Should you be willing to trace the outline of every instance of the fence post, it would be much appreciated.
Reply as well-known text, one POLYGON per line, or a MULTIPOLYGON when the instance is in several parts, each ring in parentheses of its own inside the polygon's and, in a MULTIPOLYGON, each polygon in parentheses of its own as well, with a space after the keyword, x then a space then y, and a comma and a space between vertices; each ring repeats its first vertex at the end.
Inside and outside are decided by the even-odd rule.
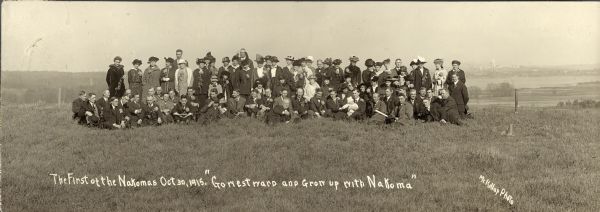
POLYGON ((518 93, 516 87, 515 90, 515 109, 514 113, 517 113, 518 105, 518 93))
POLYGON ((58 99, 57 104, 59 108, 61 105, 61 89, 59 86, 58 93, 58 99))

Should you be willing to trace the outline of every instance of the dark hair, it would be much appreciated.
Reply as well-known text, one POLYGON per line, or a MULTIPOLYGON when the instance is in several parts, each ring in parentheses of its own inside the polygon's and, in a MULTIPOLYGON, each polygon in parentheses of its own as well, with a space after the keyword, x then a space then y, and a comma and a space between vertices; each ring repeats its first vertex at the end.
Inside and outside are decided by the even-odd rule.
POLYGON ((79 93, 80 97, 82 95, 84 95, 87 93, 83 90, 82 89, 79 93))
POLYGON ((184 52, 180 49, 178 49, 177 48, 176 53, 179 52, 183 53, 184 52))
POLYGON ((91 97, 97 95, 94 93, 90 92, 89 94, 88 92, 88 97, 91 97))

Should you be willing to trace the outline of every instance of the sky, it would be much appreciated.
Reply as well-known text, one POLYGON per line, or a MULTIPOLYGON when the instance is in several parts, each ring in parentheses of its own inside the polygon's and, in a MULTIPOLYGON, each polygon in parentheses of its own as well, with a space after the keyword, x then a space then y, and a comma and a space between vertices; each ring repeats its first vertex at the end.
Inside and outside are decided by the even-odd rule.
POLYGON ((175 57, 175 49, 183 49, 185 58, 190 61, 203 57, 209 50, 217 59, 219 67, 221 57, 234 55, 240 48, 245 48, 254 60, 256 52, 262 55, 276 55, 281 59, 289 55, 296 57, 312 56, 318 59, 328 57, 342 59, 346 65, 350 56, 358 56, 363 64, 368 57, 377 60, 401 58, 405 64, 420 55, 430 62, 437 58, 443 58, 448 66, 451 60, 458 59, 464 64, 488 64, 493 60, 498 65, 540 65, 600 64, 600 2, 348 2, 58 2, 4 2, 2 4, 1 70, 48 70, 86 72, 93 71, 105 71, 116 55, 124 59, 123 63, 128 69, 135 58, 146 62, 150 56, 175 57))

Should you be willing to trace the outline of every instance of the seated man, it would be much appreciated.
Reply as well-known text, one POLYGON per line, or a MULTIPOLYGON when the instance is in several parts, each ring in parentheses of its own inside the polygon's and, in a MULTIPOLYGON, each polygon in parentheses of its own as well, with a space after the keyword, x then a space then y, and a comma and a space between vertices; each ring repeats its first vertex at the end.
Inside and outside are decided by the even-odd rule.
POLYGON ((171 123, 173 122, 173 118, 171 114, 172 109, 173 109, 175 105, 176 104, 171 101, 168 93, 164 93, 162 97, 158 100, 158 106, 161 110, 162 116, 164 119, 164 123, 171 123))
POLYGON ((103 120, 102 124, 103 128, 110 129, 122 129, 126 127, 125 121, 123 118, 123 112, 121 108, 120 109, 118 105, 119 103, 119 99, 115 97, 110 97, 109 102, 109 106, 105 107, 104 109, 103 116, 103 120))
POLYGON ((400 124, 401 125, 410 125, 414 124, 414 114, 412 105, 408 102, 406 102, 406 98, 404 94, 399 94, 398 97, 398 102, 397 102, 395 114, 396 120, 395 122, 400 124))
POLYGON ((290 98, 287 97, 288 93, 288 91, 286 90, 282 90, 279 97, 277 97, 274 101, 273 108, 269 114, 267 120, 267 124, 274 124, 284 122, 289 124, 292 119, 293 109, 292 107, 290 98))
POLYGON ((309 110, 308 100, 304 97, 304 89, 302 88, 297 88, 295 97, 291 100, 293 111, 294 114, 300 118, 303 119, 309 118, 308 110, 309 110))
POLYGON ((373 109, 374 113, 372 114, 374 115, 369 118, 368 123, 382 124, 385 123, 386 118, 388 118, 388 113, 387 106, 384 100, 380 98, 380 94, 378 93, 373 93, 373 99, 375 102, 373 109))
POLYGON ((80 111, 77 115, 81 118, 79 122, 83 124, 87 124, 89 126, 98 126, 100 121, 99 115, 100 113, 98 106, 97 108, 96 99, 96 95, 93 93, 89 93, 88 96, 87 101, 80 107, 80 111))
POLYGON ((308 113, 310 117, 316 118, 320 118, 324 116, 326 112, 326 109, 325 102, 322 98, 323 94, 323 92, 320 88, 316 88, 318 89, 315 89, 315 94, 311 99, 309 102, 309 108, 308 113))
POLYGON ((154 126, 162 124, 162 115, 161 111, 159 107, 155 102, 154 97, 150 96, 146 96, 146 104, 143 104, 142 107, 143 121, 142 121, 145 126, 154 126))
POLYGON ((343 118, 348 118, 352 116, 359 107, 357 103, 353 101, 353 99, 352 97, 348 97, 347 99, 346 97, 346 102, 340 109, 340 110, 345 112, 346 113, 346 117, 343 118))
POLYGON ((226 110, 225 106, 221 103, 224 102, 224 95, 223 93, 217 94, 217 91, 213 90, 209 92, 209 96, 210 95, 206 102, 208 102, 199 111, 203 114, 202 115, 199 120, 202 124, 208 124, 212 122, 216 121, 225 116, 226 110))
POLYGON ((86 92, 84 91, 80 91, 79 96, 79 97, 75 99, 72 103, 72 113, 73 111, 72 119, 77 120, 79 124, 85 124, 85 114, 81 114, 82 107, 86 104, 87 98, 86 92))
POLYGON ((176 104, 172 110, 172 115, 176 123, 189 123, 191 119, 192 121, 193 115, 193 114, 190 109, 189 106, 187 99, 188 97, 185 95, 183 95, 179 98, 180 102, 176 104))
POLYGON ((355 88, 352 92, 352 97, 347 98, 352 100, 357 106, 357 107, 352 114, 349 115, 349 118, 356 120, 363 120, 366 116, 366 103, 364 99, 360 98, 360 92, 356 89, 355 88))
POLYGON ((190 109, 190 111, 193 115, 192 119, 196 121, 199 117, 200 113, 200 98, 196 95, 196 91, 194 88, 190 87, 187 90, 187 101, 188 106, 190 109))
POLYGON ((449 123, 455 124, 460 126, 464 124, 460 121, 460 117, 457 104, 453 97, 450 94, 449 90, 446 88, 442 90, 440 90, 440 92, 443 100, 442 101, 441 114, 441 118, 440 122, 444 124, 449 123))
POLYGON ((260 105, 262 105, 264 104, 261 98, 260 97, 259 91, 256 89, 255 89, 251 91, 251 98, 248 99, 245 104, 245 107, 248 115, 252 117, 256 117, 258 116, 260 111, 261 111, 260 105))
POLYGON ((330 90, 329 95, 329 96, 326 101, 326 108, 325 117, 329 117, 334 119, 335 120, 342 119, 347 115, 342 111, 340 109, 344 104, 342 101, 338 96, 337 98, 337 92, 334 90, 330 90))
POLYGON ((139 101, 140 97, 140 95, 138 94, 134 94, 130 102, 129 101, 127 105, 128 107, 127 113, 126 113, 129 118, 130 127, 140 127, 142 124, 143 115, 142 112, 142 107, 139 101))
POLYGON ((246 104, 246 99, 241 96, 240 95, 240 91, 236 89, 232 92, 232 96, 228 100, 227 104, 228 116, 231 117, 242 117, 246 116, 246 114, 244 110, 245 102, 246 104))

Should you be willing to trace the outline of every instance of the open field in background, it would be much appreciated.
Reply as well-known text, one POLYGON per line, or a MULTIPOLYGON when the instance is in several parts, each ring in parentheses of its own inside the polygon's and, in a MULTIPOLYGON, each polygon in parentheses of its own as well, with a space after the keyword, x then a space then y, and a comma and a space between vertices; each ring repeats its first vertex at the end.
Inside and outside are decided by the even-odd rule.
POLYGON ((425 124, 403 127, 381 127, 352 122, 336 122, 325 120, 309 120, 299 124, 279 125, 267 131, 265 125, 253 119, 226 120, 207 126, 195 125, 172 125, 121 131, 107 131, 81 127, 71 121, 68 105, 61 108, 41 105, 3 105, 0 110, 2 121, 2 196, 4 211, 122 211, 186 210, 223 211, 600 211, 600 141, 600 109, 563 110, 548 108, 521 108, 516 116, 511 108, 472 106, 476 120, 469 120, 466 127, 425 124), (75 186, 54 186, 50 173, 84 175, 125 175, 139 179, 156 179, 162 176, 171 176, 185 179, 203 177, 205 168, 222 180, 250 178, 254 180, 285 180, 320 179, 350 180, 374 175, 378 178, 388 177, 391 181, 410 182, 413 190, 356 189, 336 190, 329 188, 238 188, 218 190, 210 186, 198 188, 162 187, 142 187, 138 188, 75 186), (499 188, 504 188, 515 199, 512 206, 479 181, 482 174, 499 188), (510 123, 514 124, 515 137, 505 137, 500 135, 510 123), (417 174, 416 179, 410 179, 411 174, 417 174))

